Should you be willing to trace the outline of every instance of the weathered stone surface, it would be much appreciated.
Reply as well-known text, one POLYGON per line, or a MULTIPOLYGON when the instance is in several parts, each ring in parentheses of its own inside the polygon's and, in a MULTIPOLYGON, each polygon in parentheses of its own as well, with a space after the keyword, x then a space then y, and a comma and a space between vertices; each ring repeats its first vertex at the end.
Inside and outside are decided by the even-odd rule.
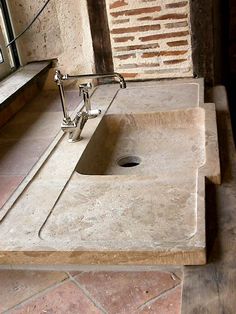
MULTIPOLYGON (((94 61, 92 41, 86 0, 79 1, 75 0, 61 1, 51 1, 40 17, 24 35, 17 42, 21 58, 23 64, 34 61, 54 59, 58 59, 58 65, 63 72, 67 72, 73 74, 80 72, 89 73, 93 71, 94 67, 94 61)), ((30 0, 14 0, 9 3, 10 10, 12 18, 15 33, 18 35, 33 18, 42 6, 39 2, 33 2, 30 0)), ((53 82, 52 75, 47 82, 48 88, 57 88, 53 82)))
POLYGON ((215 118, 213 105, 203 105, 199 84, 190 82, 191 93, 185 98, 185 102, 176 99, 178 90, 188 89, 188 83, 162 83, 161 88, 177 93, 166 99, 166 93, 158 93, 159 84, 154 82, 132 84, 125 90, 118 93, 109 110, 106 112, 117 90, 117 85, 98 87, 93 99, 105 115, 88 121, 83 131, 83 140, 74 144, 68 143, 64 136, 48 157, 47 161, 34 177, 21 196, 11 208, 5 207, 2 212, 6 214, 0 225, 1 245, 1 263, 78 264, 140 264, 144 265, 155 264, 205 264, 205 176, 218 184, 220 177, 215 118), (104 166, 102 161, 109 162, 120 153, 125 156, 137 150, 143 160, 143 166, 127 170, 104 166), (150 100, 142 98, 142 92, 154 91, 150 100), (115 149, 106 151, 106 147, 115 149), (96 168, 89 168, 91 164, 96 168))

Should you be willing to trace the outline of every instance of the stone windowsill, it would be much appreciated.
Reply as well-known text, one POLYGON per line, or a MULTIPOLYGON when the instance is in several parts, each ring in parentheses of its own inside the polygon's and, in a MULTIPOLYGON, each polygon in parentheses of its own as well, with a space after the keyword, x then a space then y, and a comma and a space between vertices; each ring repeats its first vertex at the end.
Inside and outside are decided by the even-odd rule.
POLYGON ((0 109, 2 109, 13 100, 15 96, 17 96, 19 92, 23 89, 40 75, 46 71, 51 67, 51 61, 43 61, 41 62, 36 62, 30 63, 22 67, 18 70, 0 82, 0 109))

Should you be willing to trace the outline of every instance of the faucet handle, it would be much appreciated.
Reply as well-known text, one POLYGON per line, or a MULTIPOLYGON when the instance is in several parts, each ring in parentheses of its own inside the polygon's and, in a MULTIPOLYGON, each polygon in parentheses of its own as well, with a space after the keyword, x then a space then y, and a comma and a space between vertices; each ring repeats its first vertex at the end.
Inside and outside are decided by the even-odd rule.
POLYGON ((80 96, 83 91, 88 92, 88 90, 92 88, 92 84, 90 83, 84 83, 82 84, 79 85, 79 90, 80 96))
POLYGON ((92 119, 96 117, 101 114, 102 111, 99 109, 92 109, 88 111, 88 119, 92 119))

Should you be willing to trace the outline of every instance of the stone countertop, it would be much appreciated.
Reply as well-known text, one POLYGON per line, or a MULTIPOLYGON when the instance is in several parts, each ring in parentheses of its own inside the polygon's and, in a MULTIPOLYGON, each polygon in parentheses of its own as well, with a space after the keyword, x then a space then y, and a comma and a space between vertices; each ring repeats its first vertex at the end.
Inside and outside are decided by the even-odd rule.
POLYGON ((235 270, 236 266, 235 258, 236 254, 236 214, 236 153, 232 130, 226 90, 224 86, 218 86, 213 89, 211 99, 216 104, 220 154, 222 173, 222 184, 218 186, 207 185, 208 194, 206 211, 207 223, 206 229, 207 231, 208 265, 202 267, 193 266, 189 267, 184 267, 184 280, 183 289, 182 314, 197 313, 235 313, 236 305, 235 290, 236 274, 235 270))
MULTIPOLYGON (((108 252, 101 251, 101 246, 97 252, 95 246, 88 247, 88 252, 79 242, 71 243, 70 238, 57 247, 58 242, 56 238, 46 241, 41 237, 42 233, 41 231, 48 219, 51 215, 54 208, 60 201, 63 192, 72 181, 75 167, 78 161, 78 156, 82 154, 92 134, 100 122, 108 107, 118 92, 117 85, 99 87, 94 94, 93 99, 97 103, 92 107, 99 107, 102 111, 102 115, 95 119, 89 121, 83 131, 83 141, 73 144, 67 142, 65 136, 61 138, 50 154, 46 163, 44 163, 12 207, 8 208, 6 207, 0 227, 1 237, 1 246, 6 248, 0 253, 2 263, 39 263, 87 263, 110 263, 119 255, 117 251, 109 247, 108 252), (63 155, 63 159, 59 157, 63 155)), ((148 89, 153 90, 157 86, 156 94, 159 95, 160 85, 162 93, 159 100, 163 105, 168 104, 168 111, 173 103, 173 110, 177 109, 179 99, 168 96, 170 92, 170 84, 172 93, 178 93, 180 89, 187 94, 186 98, 182 97, 180 102, 181 110, 185 108, 202 106, 198 84, 190 82, 182 83, 171 82, 162 84, 154 82, 138 83, 131 83, 128 92, 132 90, 137 94, 137 90, 144 91, 148 89), (187 88, 190 83, 190 89, 187 88)), ((131 248, 118 258, 119 263, 143 263, 150 264, 157 262, 157 256, 151 251, 146 246, 141 253, 134 245, 132 252, 131 248), (133 253, 132 258, 128 257, 130 252, 133 253)), ((163 261, 168 262, 168 255, 175 255, 176 263, 180 263, 182 257, 189 254, 192 255, 188 263, 192 263, 195 255, 194 246, 190 247, 184 252, 181 246, 177 247, 177 251, 173 254, 173 244, 167 250, 163 261)), ((156 102, 155 93, 149 99, 145 110, 153 111, 156 102)), ((131 106, 131 110, 139 107, 134 101, 131 106)), ((204 246, 199 250, 203 250, 200 260, 204 261, 204 246)), ((200 242, 203 246, 204 236, 204 230, 201 234, 202 239, 200 242)), ((202 202, 201 200, 203 191, 198 194, 200 198, 197 202, 202 202)), ((138 103, 141 98, 137 95, 138 103)), ((113 103, 111 109, 115 108, 113 103)), ((208 138, 211 143, 211 136, 208 138)), ((133 96, 131 100, 136 100, 133 96)), ((212 106, 208 106, 212 110, 212 106)), ((202 222, 204 225, 204 218, 202 222)))

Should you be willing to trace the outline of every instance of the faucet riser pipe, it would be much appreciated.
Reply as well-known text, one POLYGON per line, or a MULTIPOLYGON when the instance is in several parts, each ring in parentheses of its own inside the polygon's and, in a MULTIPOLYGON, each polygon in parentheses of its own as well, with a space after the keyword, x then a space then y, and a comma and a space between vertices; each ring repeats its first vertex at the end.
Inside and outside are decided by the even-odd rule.
POLYGON ((59 91, 62 107, 63 114, 64 118, 65 121, 69 121, 70 119, 67 109, 66 105, 65 96, 64 88, 62 84, 60 84, 59 86, 58 84, 59 91))

